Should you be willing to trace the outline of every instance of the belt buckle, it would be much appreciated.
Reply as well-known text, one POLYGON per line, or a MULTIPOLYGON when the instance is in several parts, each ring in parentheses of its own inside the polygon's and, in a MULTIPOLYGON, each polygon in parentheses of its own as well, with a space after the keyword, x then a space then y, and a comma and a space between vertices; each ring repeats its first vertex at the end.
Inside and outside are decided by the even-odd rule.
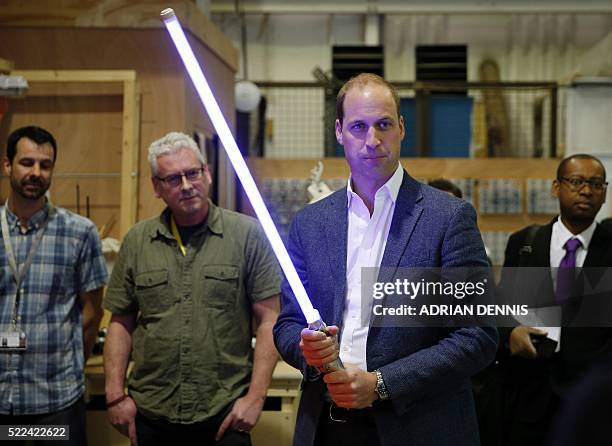
POLYGON ((334 422, 342 423, 346 423, 349 421, 348 418, 350 415, 347 408, 342 410, 346 411, 345 412, 346 418, 339 418, 335 417, 339 414, 334 415, 335 410, 333 409, 342 409, 342 408, 339 407, 334 404, 336 403, 331 402, 329 406, 329 419, 334 422))

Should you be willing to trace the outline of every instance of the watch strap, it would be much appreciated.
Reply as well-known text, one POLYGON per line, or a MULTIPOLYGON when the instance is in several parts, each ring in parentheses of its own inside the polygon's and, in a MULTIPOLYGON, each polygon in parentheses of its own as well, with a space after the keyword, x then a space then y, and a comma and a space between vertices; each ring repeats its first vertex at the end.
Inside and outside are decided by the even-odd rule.
POLYGON ((383 401, 389 398, 389 393, 385 383, 381 372, 377 369, 373 372, 375 372, 377 380, 375 390, 379 397, 381 401, 383 401))

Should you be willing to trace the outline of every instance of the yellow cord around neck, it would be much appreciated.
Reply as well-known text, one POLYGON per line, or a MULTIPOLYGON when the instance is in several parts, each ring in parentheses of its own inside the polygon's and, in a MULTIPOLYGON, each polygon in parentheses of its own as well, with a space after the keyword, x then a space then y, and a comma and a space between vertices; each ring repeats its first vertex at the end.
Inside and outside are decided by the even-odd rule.
POLYGON ((177 241, 181 252, 183 256, 186 256, 186 250, 181 237, 177 226, 174 219, 173 215, 171 215, 171 230, 173 235, 177 241))

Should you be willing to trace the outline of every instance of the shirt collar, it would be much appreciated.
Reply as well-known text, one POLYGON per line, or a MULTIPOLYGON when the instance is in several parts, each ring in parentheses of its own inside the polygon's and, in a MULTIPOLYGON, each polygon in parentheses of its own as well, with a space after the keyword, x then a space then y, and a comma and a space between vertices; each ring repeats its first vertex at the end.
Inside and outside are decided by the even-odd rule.
MULTIPOLYGON (((394 205, 396 201, 403 179, 403 169, 400 163, 398 161, 398 166, 396 170, 389 180, 382 186, 378 190, 375 195, 375 199, 380 197, 385 192, 390 199, 394 205)), ((351 205, 351 201, 357 194, 353 191, 352 186, 352 175, 349 175, 347 187, 347 201, 349 207, 351 205)))
MULTIPOLYGON (((159 235, 163 236, 169 239, 174 239, 170 227, 170 221, 171 211, 167 206, 162 212, 150 232, 150 237, 155 239, 159 235)), ((208 207, 209 205, 208 214, 206 220, 206 227, 213 233, 217 235, 223 235, 223 225, 221 213, 218 207, 213 204, 209 198, 208 200, 208 207)))
POLYGON ((207 223, 209 230, 213 233, 217 235, 223 235, 223 223, 220 209, 212 203, 210 199, 208 201, 209 209, 207 219, 207 223))
MULTIPOLYGON (((37 229, 47 220, 51 206, 48 200, 46 200, 44 206, 39 210, 35 213, 32 216, 28 221, 27 232, 33 229, 37 229)), ((19 218, 12 211, 8 205, 8 199, 5 203, 4 208, 6 209, 7 221, 10 228, 16 228, 21 231, 19 218)))
POLYGON ((575 236, 563 223, 560 216, 559 216, 553 227, 553 231, 555 232, 554 239, 559 247, 563 248, 566 242, 574 237, 579 240, 586 251, 588 248, 596 228, 597 222, 594 220, 592 224, 586 229, 575 236))

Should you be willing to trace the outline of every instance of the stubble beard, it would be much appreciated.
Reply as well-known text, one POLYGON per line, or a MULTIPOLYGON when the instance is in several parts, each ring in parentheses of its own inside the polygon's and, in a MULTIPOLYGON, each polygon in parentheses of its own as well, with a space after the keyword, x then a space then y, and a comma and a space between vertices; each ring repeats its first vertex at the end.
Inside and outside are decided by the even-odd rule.
POLYGON ((35 201, 39 199, 45 195, 50 186, 50 182, 45 183, 45 180, 38 180, 34 181, 30 180, 26 180, 19 182, 12 176, 10 182, 13 190, 21 197, 27 200, 35 201), (25 188, 29 185, 36 185, 40 187, 31 192, 25 188))

